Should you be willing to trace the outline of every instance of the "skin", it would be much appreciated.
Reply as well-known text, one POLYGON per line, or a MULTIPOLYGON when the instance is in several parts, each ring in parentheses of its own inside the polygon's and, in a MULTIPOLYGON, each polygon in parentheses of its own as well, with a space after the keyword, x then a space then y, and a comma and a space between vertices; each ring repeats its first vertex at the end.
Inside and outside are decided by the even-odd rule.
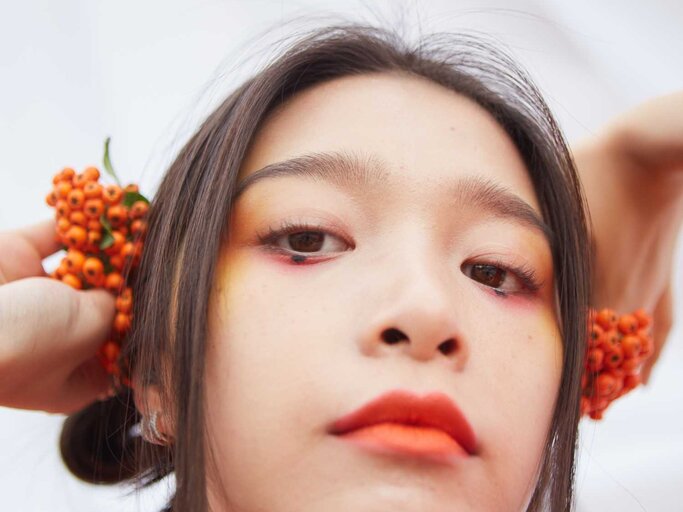
MULTIPOLYGON (((389 185, 349 195, 325 183, 292 177, 261 181, 239 198, 231 218, 231 244, 223 251, 212 305, 207 354, 208 429, 217 466, 207 469, 215 477, 209 488, 213 510, 266 510, 274 512, 411 510, 418 511, 473 510, 507 511, 524 509, 532 491, 561 375, 562 344, 557 326, 550 247, 537 232, 492 218, 443 194, 445 184, 455 178, 475 175, 489 178, 509 189, 540 212, 527 171, 512 141, 485 110, 466 98, 425 80, 389 75, 368 75, 338 79, 299 94, 270 117, 258 134, 240 171, 240 180, 268 164, 311 152, 340 150, 376 154, 388 163, 389 185), (439 390, 456 402, 470 421, 479 440, 480 452, 452 467, 416 459, 372 454, 325 432, 326 425, 386 391, 398 388, 424 393, 439 390), (319 248, 294 247, 320 259, 306 266, 267 252, 255 235, 278 221, 295 218, 318 224, 325 230, 339 228, 341 239, 330 233, 319 248), (485 262, 494 255, 511 264, 524 260, 545 283, 536 295, 501 297, 461 266, 466 263, 485 262), (407 337, 400 343, 386 344, 379 334, 386 328, 397 328, 407 337), (446 356, 437 347, 452 336, 458 347, 446 356)), ((524 290, 513 273, 499 287, 510 290, 524 290)), ((291 250, 285 234, 276 243, 291 250)))

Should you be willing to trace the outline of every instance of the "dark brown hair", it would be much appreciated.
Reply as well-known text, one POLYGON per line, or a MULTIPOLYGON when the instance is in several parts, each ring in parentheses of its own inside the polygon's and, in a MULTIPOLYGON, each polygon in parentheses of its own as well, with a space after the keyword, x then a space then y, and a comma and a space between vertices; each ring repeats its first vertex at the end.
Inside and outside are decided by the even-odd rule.
POLYGON ((141 264, 132 282, 134 293, 134 326, 123 355, 130 358, 132 370, 142 384, 159 383, 168 407, 173 410, 175 442, 170 448, 152 445, 131 434, 130 427, 140 419, 128 390, 106 402, 97 403, 66 419, 60 444, 63 458, 72 473, 90 482, 109 483, 131 481, 143 488, 174 472, 177 490, 166 511, 199 512, 207 511, 204 409, 204 364, 209 300, 220 250, 229 242, 228 227, 238 172, 250 144, 267 114, 294 94, 316 84, 348 75, 382 72, 421 76, 470 98, 492 114, 517 147, 527 167, 544 217, 554 234, 552 250, 560 326, 564 350, 561 382, 536 486, 528 510, 568 511, 572 509, 579 411, 580 381, 585 344, 590 275, 590 259, 585 200, 567 144, 549 109, 527 73, 499 47, 478 36, 462 34, 431 34, 412 46, 393 30, 354 23, 341 23, 301 34, 283 53, 230 94, 203 122, 170 165, 151 203, 148 232, 141 264))

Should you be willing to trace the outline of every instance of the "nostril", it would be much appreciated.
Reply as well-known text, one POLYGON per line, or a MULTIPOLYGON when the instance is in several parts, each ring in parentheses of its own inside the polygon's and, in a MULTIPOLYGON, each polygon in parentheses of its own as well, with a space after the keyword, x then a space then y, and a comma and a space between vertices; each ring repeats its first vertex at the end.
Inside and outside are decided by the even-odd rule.
POLYGON ((449 339, 439 345, 439 351, 445 355, 448 355, 454 351, 456 347, 455 341, 451 339, 449 339))
POLYGON ((407 337, 397 329, 393 328, 385 330, 382 334, 382 339, 386 342, 390 344, 394 344, 404 339, 407 339, 407 337))

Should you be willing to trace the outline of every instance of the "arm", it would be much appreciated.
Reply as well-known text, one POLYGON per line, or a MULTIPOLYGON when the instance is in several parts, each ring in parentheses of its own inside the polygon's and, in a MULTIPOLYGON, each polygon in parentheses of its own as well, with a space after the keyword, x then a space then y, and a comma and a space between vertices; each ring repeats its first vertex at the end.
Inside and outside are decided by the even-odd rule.
POLYGON ((643 368, 643 381, 647 383, 651 370, 667 339, 673 320, 672 299, 673 257, 683 218, 683 91, 646 101, 614 119, 594 138, 581 140, 574 147, 574 157, 585 191, 592 220, 591 232, 597 248, 593 265, 595 275, 592 305, 597 308, 610 307, 622 312, 629 312, 641 306, 653 314, 655 351, 643 368))

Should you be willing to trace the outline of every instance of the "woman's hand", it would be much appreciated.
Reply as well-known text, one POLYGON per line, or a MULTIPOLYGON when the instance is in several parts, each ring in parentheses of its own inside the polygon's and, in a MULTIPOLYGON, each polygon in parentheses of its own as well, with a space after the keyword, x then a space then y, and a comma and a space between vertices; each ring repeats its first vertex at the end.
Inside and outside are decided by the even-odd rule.
POLYGON ((594 262, 595 279, 592 306, 597 308, 610 307, 622 314, 642 307, 653 316, 654 353, 644 364, 642 372, 643 382, 647 382, 652 368, 666 341, 673 322, 672 299, 673 255, 683 216, 683 91, 649 100, 615 119, 596 137, 582 141, 573 150, 576 163, 586 193, 592 224, 592 237, 596 252, 594 262))
POLYGON ((55 239, 55 220, 48 220, 22 228, 0 233, 0 406, 40 410, 52 413, 69 413, 77 411, 108 391, 109 378, 94 355, 109 333, 115 312, 115 297, 101 289, 80 291, 47 276, 42 266, 42 259, 60 249, 60 245, 55 239))

